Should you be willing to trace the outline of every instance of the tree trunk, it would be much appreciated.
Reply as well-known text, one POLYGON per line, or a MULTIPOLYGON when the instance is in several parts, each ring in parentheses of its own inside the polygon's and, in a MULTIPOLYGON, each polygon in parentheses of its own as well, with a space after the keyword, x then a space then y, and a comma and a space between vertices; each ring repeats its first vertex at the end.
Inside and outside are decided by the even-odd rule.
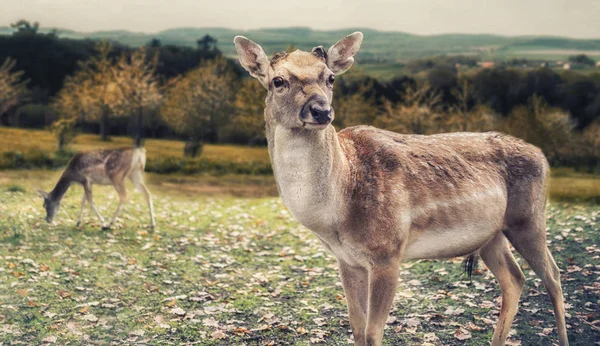
POLYGON ((103 111, 101 118, 100 125, 100 130, 101 140, 104 141, 108 141, 109 139, 108 131, 109 131, 108 113, 107 111, 103 111))
POLYGON ((186 142, 184 148, 184 157, 191 157, 193 158, 202 154, 203 146, 199 138, 194 137, 190 137, 186 142))

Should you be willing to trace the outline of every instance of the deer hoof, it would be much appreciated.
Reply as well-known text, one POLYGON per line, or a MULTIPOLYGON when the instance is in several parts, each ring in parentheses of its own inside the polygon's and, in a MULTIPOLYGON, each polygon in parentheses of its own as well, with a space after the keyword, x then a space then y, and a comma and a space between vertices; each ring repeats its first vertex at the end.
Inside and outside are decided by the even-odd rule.
POLYGON ((76 227, 80 227, 81 226, 81 222, 79 220, 76 224, 76 227))
POLYGON ((102 226, 102 230, 104 231, 105 230, 110 230, 110 226, 102 226))

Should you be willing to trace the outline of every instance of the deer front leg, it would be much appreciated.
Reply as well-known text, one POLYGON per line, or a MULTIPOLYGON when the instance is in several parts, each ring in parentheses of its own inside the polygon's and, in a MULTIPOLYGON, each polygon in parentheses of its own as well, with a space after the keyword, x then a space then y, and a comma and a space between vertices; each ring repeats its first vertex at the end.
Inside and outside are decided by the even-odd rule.
POLYGON ((93 201, 92 191, 91 187, 91 183, 87 182, 83 184, 84 188, 85 194, 88 204, 89 202, 91 209, 95 212, 99 219, 101 223, 103 228, 105 228, 105 220, 97 209, 93 201))
POLYGON ((381 346, 385 324, 394 299, 399 273, 399 259, 392 258, 384 261, 374 263, 369 272, 369 284, 368 313, 366 331, 366 345, 371 346, 381 346))
POLYGON ((369 285, 368 276, 368 272, 366 268, 357 267, 353 267, 338 259, 340 270, 340 275, 347 302, 349 318, 356 346, 362 346, 366 345, 365 333, 367 318, 368 290, 369 285))

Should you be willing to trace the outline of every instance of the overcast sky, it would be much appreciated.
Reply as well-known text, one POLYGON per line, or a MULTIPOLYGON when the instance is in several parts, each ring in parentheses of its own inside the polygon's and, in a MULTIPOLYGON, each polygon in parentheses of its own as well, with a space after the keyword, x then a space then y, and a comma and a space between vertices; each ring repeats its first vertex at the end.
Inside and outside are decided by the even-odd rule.
POLYGON ((488 33, 508 35, 554 35, 583 38, 600 38, 600 0, 372 0, 298 0, 291 2, 279 0, 107 0, 0 0, 0 27, 22 18, 32 21, 39 21, 42 27, 57 27, 83 31, 112 30, 122 29, 150 33, 173 27, 207 27, 216 26, 237 29, 249 29, 270 27, 307 26, 316 29, 331 29, 353 27, 366 27, 380 30, 401 31, 419 34, 458 33, 488 33))

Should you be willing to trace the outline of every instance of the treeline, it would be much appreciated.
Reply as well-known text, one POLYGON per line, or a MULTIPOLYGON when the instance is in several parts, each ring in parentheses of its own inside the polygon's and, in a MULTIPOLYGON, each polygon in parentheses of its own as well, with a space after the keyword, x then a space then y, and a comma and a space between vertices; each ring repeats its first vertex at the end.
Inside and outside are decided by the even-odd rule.
MULTIPOLYGON (((254 80, 246 78, 235 61, 224 58, 216 47, 216 40, 209 36, 200 37, 197 48, 164 46, 157 40, 150 41, 145 47, 134 49, 113 43, 62 39, 53 34, 39 34, 35 26, 21 22, 16 24, 17 30, 12 36, 0 36, 0 61, 4 61, 0 73, 0 98, 0 115, 4 125, 33 127, 48 126, 56 133, 59 147, 65 147, 78 131, 94 131, 104 136, 130 134, 140 143, 143 137, 179 137, 188 140, 184 154, 192 156, 201 154, 203 142, 265 144, 263 110, 266 91, 254 80)), ((599 169, 600 143, 600 74, 589 74, 540 68, 527 70, 505 67, 491 69, 471 68, 463 71, 458 65, 474 66, 476 61, 467 57, 442 57, 415 61, 410 64, 414 74, 382 82, 355 70, 344 75, 336 81, 335 92, 336 125, 340 128, 359 124, 369 124, 399 132, 426 134, 449 131, 475 131, 498 130, 513 134, 541 147, 553 165, 568 165, 599 169)))

